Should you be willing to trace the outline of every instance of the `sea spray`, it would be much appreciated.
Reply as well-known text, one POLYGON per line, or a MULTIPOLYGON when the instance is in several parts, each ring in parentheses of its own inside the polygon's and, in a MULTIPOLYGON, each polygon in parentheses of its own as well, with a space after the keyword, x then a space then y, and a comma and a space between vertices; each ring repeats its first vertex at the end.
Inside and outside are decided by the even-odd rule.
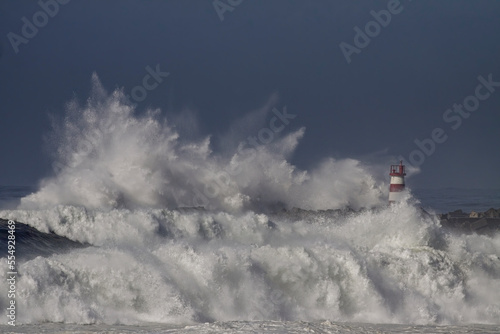
MULTIPOLYGON (((457 235, 446 232, 435 217, 426 214, 415 205, 410 193, 402 203, 387 206, 388 185, 370 174, 368 165, 353 159, 326 159, 307 171, 300 170, 289 161, 305 130, 301 128, 280 133, 271 143, 252 148, 241 145, 220 145, 221 151, 213 149, 210 136, 189 140, 180 136, 175 127, 156 110, 138 115, 119 90, 107 95, 95 75, 92 96, 83 107, 74 102, 69 104, 66 118, 57 124, 48 141, 53 144, 55 161, 60 163, 55 175, 44 180, 39 190, 23 199, 17 209, 0 211, 0 217, 25 223, 41 231, 83 243, 87 246, 32 256, 18 264, 17 296, 18 306, 17 323, 45 323, 43 322, 126 324, 149 322, 175 324, 239 320, 343 321, 358 322, 422 324, 500 323, 500 236, 457 235), (219 173, 235 164, 239 173, 233 173, 208 197, 205 187, 221 177, 219 173), (197 191, 207 197, 203 207, 192 207, 197 191)), ((0 289, 7 291, 6 262, 1 260, 0 289)), ((6 308, 6 296, 0 296, 0 305, 6 308)), ((43 241, 50 243, 50 234, 43 241)))
MULTIPOLYGON (((331 158, 323 161, 309 171, 300 170, 288 161, 306 131, 303 127, 289 132, 283 131, 275 133, 273 142, 253 147, 246 145, 219 145, 223 150, 213 151, 210 135, 194 141, 181 138, 175 127, 157 110, 149 110, 139 115, 119 90, 108 94, 94 74, 92 94, 85 106, 81 106, 75 101, 68 103, 66 117, 60 121, 54 121, 54 131, 47 137, 58 167, 54 176, 43 180, 39 191, 21 200, 21 208, 40 208, 63 204, 98 209, 129 208, 168 208, 200 206, 214 210, 236 211, 278 204, 288 207, 300 207, 310 209, 328 209, 349 206, 356 209, 376 206, 386 202, 387 186, 385 180, 375 180, 360 161, 350 159, 336 160, 331 158)), ((254 115, 259 119, 269 113, 278 119, 272 105, 267 105, 263 112, 254 115)), ((236 140, 234 133, 220 136, 236 140)), ((289 115, 285 111, 278 111, 279 115, 289 115)), ((260 133, 256 128, 254 137, 260 133)))
MULTIPOLYGON (((242 320, 323 320, 383 323, 442 324, 473 323, 498 323, 499 313, 500 236, 454 235, 443 230, 436 219, 405 203, 394 206, 361 212, 345 211, 304 211, 297 215, 287 211, 265 214, 249 211, 237 213, 215 212, 199 209, 168 210, 164 209, 117 209, 105 211, 65 206, 50 209, 1 211, 0 216, 24 221, 40 230, 53 231, 70 239, 89 243, 93 246, 47 257, 40 256, 19 264, 17 284, 19 307, 18 322, 23 323, 53 322, 80 323, 123 323, 160 322, 174 324, 196 322, 242 320)), ((2 278, 0 289, 7 285, 2 278)))

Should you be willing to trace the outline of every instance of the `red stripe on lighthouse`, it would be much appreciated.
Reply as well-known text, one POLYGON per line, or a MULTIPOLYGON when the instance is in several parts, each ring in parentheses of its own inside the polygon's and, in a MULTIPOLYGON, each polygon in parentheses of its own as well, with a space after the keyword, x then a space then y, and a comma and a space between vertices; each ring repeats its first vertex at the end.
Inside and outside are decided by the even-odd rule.
POLYGON ((405 189, 405 185, 403 184, 390 184, 390 192, 400 192, 404 190, 405 189))

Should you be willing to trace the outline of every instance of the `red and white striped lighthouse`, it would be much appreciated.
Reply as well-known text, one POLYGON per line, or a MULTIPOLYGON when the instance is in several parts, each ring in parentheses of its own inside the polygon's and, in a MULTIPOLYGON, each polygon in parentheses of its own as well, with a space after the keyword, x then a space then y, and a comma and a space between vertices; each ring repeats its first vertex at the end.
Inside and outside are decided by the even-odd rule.
POLYGON ((404 176, 406 175, 405 171, 405 167, 401 160, 399 165, 391 165, 390 172, 391 179, 390 184, 389 203, 397 202, 401 200, 405 186, 404 176))

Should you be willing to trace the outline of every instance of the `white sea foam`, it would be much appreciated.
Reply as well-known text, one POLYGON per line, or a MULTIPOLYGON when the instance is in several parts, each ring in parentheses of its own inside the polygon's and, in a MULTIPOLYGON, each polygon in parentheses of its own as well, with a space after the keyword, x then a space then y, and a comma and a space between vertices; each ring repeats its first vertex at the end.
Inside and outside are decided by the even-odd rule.
MULTIPOLYGON (((43 181, 39 191, 23 199, 18 209, 0 211, 0 217, 26 223, 44 232, 52 232, 76 241, 90 243, 90 247, 48 257, 41 256, 19 263, 17 286, 18 321, 25 324, 44 322, 126 324, 149 322, 181 324, 211 321, 286 320, 429 324, 486 323, 498 324, 500 317, 500 236, 455 235, 444 232, 435 218, 423 214, 408 201, 386 207, 387 185, 371 176, 365 164, 353 159, 327 159, 309 171, 301 171, 287 161, 305 130, 299 129, 254 149, 243 145, 227 145, 228 151, 212 152, 210 138, 188 142, 179 137, 174 127, 156 111, 137 116, 118 90, 108 97, 95 77, 94 91, 85 108, 70 103, 67 117, 56 129, 51 141, 57 144, 55 159, 63 165, 56 175, 43 181), (172 209, 183 205, 196 206, 202 204, 207 208, 172 209), (282 211, 282 206, 312 209, 282 211), (348 208, 377 208, 351 212, 348 208), (344 211, 317 211, 338 208, 344 211)), ((1 261, 0 291, 7 291, 6 262, 1 261)), ((0 306, 7 307, 6 295, 0 295, 0 306)))
MULTIPOLYGON (((94 246, 48 257, 38 257, 20 264, 17 285, 18 320, 23 323, 51 322, 127 324, 145 322, 161 322, 173 324, 213 321, 252 320, 323 320, 383 323, 442 324, 473 323, 497 323, 500 315, 500 257, 500 238, 475 235, 457 236, 443 232, 436 220, 423 215, 413 206, 403 203, 396 206, 358 213, 292 212, 274 214, 211 212, 203 210, 117 209, 105 212, 66 206, 51 209, 1 211, 0 216, 19 220, 46 231, 50 230, 74 240, 90 243, 94 246)), ((7 289, 5 262, 1 263, 0 289, 7 289)), ((1 296, 4 307, 6 298, 1 296)))

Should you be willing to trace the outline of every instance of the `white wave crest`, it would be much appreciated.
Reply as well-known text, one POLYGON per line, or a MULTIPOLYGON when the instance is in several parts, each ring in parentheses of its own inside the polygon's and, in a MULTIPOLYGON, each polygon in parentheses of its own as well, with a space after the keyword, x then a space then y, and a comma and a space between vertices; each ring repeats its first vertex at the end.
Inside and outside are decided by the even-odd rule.
MULTIPOLYGON (((327 159, 311 171, 300 170, 287 160, 292 154, 305 131, 303 127, 282 136, 277 131, 266 144, 251 146, 243 141, 236 142, 237 138, 231 130, 228 135, 221 136, 223 151, 213 152, 210 135, 197 141, 180 137, 175 125, 166 120, 158 110, 151 110, 140 116, 136 115, 134 107, 127 103, 123 93, 118 90, 108 95, 94 74, 92 95, 83 107, 74 102, 68 104, 66 116, 62 122, 54 122, 54 132, 48 137, 54 152, 56 175, 42 181, 39 191, 21 200, 20 208, 45 208, 60 204, 99 209, 148 207, 153 208, 172 208, 184 206, 203 206, 210 209, 231 211, 279 204, 289 207, 295 206, 310 209, 329 209, 349 206, 353 208, 371 207, 385 203, 387 196, 387 186, 384 181, 375 180, 359 161, 351 159, 339 160, 327 159)), ((262 119, 270 112, 270 106, 265 106, 263 110, 246 117, 244 123, 251 124, 250 118, 262 119)), ((242 125, 239 121, 237 128, 241 130, 242 125)))
MULTIPOLYGON (((246 320, 316 321, 321 320, 382 323, 442 324, 483 323, 498 324, 500 291, 500 236, 456 235, 444 232, 435 218, 423 215, 413 206, 402 203, 382 209, 353 213, 346 211, 305 211, 295 210, 273 214, 212 212, 204 210, 116 209, 110 211, 86 210, 80 207, 61 206, 53 209, 0 211, 0 216, 21 220, 44 231, 53 231, 74 240, 90 243, 94 246, 48 257, 37 257, 19 264, 17 286, 18 323, 46 322, 128 324, 147 322, 183 324, 196 322, 246 320)), ((8 291, 6 261, 1 261, 0 289, 8 291)), ((4 308, 9 299, 0 295, 0 303, 4 308)))

